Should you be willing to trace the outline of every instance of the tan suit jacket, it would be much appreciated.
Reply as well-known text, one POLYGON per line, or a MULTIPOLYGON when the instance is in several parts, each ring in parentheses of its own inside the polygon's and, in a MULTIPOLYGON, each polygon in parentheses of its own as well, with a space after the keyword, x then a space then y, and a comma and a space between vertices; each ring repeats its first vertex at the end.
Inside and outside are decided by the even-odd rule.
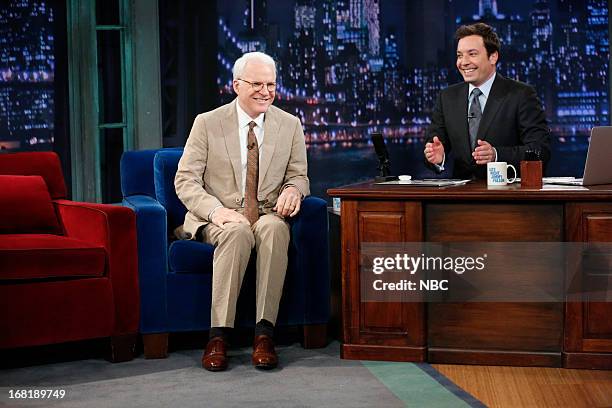
MULTIPOLYGON (((208 218, 211 211, 219 205, 231 209, 241 209, 244 201, 241 185, 242 171, 236 105, 237 99, 230 103, 196 117, 182 156, 179 162, 175 180, 175 187, 178 196, 188 209, 183 227, 194 239, 198 229, 210 222, 208 218)), ((258 198, 261 212, 270 213, 275 205, 278 197, 283 188, 291 184, 301 192, 303 197, 309 195, 309 181, 307 175, 307 162, 304 136, 302 127, 298 118, 271 105, 265 115, 264 126, 264 140, 260 147, 261 153, 259 167, 258 198)))

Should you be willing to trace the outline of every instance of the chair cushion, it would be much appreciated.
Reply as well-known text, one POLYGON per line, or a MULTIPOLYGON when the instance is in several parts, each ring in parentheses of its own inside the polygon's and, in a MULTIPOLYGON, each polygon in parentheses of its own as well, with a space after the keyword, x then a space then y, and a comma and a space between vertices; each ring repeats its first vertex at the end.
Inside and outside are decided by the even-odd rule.
POLYGON ((57 234, 61 233, 60 227, 47 186, 43 178, 39 176, 0 175, 0 234, 35 233, 46 233, 57 234))
POLYGON ((102 247, 69 237, 46 234, 1 234, 0 239, 0 280, 16 280, 54 278, 83 277, 99 277, 104 275, 107 255, 106 250, 102 247))
POLYGON ((174 242, 170 245, 169 254, 169 261, 170 271, 177 273, 189 273, 202 274, 207 273, 212 274, 212 265, 214 249, 212 245, 196 241, 188 240, 179 240, 174 242))

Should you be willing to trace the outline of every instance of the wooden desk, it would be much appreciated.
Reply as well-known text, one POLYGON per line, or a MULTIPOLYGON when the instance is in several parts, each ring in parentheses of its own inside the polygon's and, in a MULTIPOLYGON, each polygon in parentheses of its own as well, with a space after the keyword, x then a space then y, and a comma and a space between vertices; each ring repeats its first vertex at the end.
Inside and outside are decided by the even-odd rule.
POLYGON ((480 364, 612 369, 612 303, 594 302, 556 303, 451 303, 365 302, 360 297, 360 244, 366 242, 519 242, 612 242, 612 185, 591 187, 587 190, 560 191, 526 190, 517 185, 490 189, 481 181, 458 187, 431 188, 363 183, 327 190, 330 196, 341 198, 342 286, 343 358, 402 361, 426 361, 438 363, 480 364))

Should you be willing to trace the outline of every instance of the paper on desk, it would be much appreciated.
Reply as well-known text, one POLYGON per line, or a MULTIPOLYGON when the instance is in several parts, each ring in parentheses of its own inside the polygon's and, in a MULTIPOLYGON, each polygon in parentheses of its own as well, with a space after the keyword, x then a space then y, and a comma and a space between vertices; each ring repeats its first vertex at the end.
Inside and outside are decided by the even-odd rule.
POLYGON ((434 187, 457 186, 464 185, 472 180, 467 179, 463 180, 459 179, 415 179, 413 180, 399 180, 377 183, 375 184, 394 185, 400 185, 419 186, 434 187))
POLYGON ((541 190, 589 190, 588 188, 581 186, 566 185, 556 184, 544 184, 541 190))
POLYGON ((567 181, 572 181, 576 179, 575 177, 543 177, 542 180, 544 184, 557 182, 562 181, 560 182, 567 181))

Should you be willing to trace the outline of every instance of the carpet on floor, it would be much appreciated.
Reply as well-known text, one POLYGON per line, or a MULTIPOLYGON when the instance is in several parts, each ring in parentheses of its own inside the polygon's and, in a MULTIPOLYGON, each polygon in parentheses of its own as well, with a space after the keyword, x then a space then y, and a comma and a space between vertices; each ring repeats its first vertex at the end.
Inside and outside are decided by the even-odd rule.
POLYGON ((226 372, 213 373, 202 370, 200 361, 202 350, 180 350, 172 352, 167 359, 147 360, 141 356, 129 362, 113 364, 101 359, 87 359, 4 369, 0 370, 0 406, 61 407, 227 407, 483 407, 481 403, 454 384, 428 364, 344 360, 339 358, 339 343, 333 342, 325 348, 305 350, 298 344, 277 347, 280 363, 278 368, 270 371, 260 371, 253 368, 250 362, 250 347, 230 350, 230 367, 226 372), (10 399, 10 390, 64 390, 66 394, 63 399, 10 399))

